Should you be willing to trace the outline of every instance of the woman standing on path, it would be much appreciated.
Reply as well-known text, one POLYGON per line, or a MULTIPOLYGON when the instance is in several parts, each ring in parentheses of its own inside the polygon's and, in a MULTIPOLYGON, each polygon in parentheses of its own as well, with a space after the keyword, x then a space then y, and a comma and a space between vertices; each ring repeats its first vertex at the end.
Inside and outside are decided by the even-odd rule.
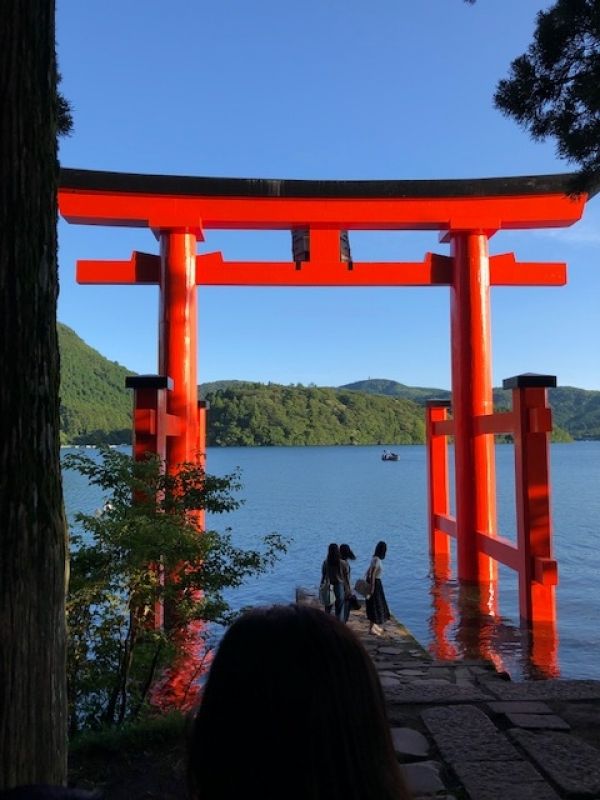
POLYGON ((349 617, 350 609, 350 599, 353 594, 352 586, 350 578, 351 574, 351 570, 349 562, 351 560, 355 560, 356 556, 351 549, 348 544, 340 544, 340 556, 343 563, 345 563, 347 570, 344 575, 344 602, 342 618, 342 622, 347 622, 349 617))
POLYGON ((382 562, 385 558, 387 550, 387 544, 383 541, 379 541, 375 548, 374 554, 369 567, 366 578, 371 587, 370 595, 366 600, 366 614, 369 621, 369 633, 376 635, 381 635, 383 631, 382 625, 390 618, 390 614, 381 579, 382 575, 382 562))
MULTIPOLYGON (((345 592, 345 575, 348 569, 347 562, 342 562, 340 555, 340 549, 336 543, 331 543, 328 547, 328 554, 322 565, 321 583, 328 581, 334 590, 335 600, 335 614, 337 618, 341 620, 343 616, 345 592)), ((333 606, 329 605, 325 605, 325 613, 331 613, 333 606)))

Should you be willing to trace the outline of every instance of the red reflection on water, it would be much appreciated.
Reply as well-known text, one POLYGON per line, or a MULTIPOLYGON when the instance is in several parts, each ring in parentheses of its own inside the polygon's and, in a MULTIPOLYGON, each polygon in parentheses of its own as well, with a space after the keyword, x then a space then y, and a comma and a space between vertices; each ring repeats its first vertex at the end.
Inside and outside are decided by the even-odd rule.
POLYGON ((450 577, 450 563, 448 555, 437 553, 432 565, 432 579, 431 590, 433 610, 430 624, 433 635, 432 643, 429 648, 434 658, 444 660, 455 660, 458 656, 457 648, 450 642, 450 632, 455 619, 450 588, 448 581, 450 577))
POLYGON ((529 678, 560 678, 560 669, 558 657, 558 633, 556 627, 556 620, 531 623, 527 631, 529 658, 529 678))
POLYGON ((527 679, 555 678, 560 676, 558 656, 558 637, 555 620, 527 624, 525 621, 519 626, 510 623, 498 614, 498 581, 477 585, 461 583, 451 578, 449 565, 438 558, 432 563, 430 592, 432 601, 432 611, 430 619, 431 644, 429 649, 436 659, 483 659, 491 661, 498 671, 506 671, 527 679))

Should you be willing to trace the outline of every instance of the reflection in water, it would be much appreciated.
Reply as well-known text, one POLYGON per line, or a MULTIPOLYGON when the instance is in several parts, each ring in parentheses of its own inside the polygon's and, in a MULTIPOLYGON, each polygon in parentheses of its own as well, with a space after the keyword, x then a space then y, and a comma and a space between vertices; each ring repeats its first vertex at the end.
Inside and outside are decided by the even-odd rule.
POLYGON ((497 670, 508 672, 513 679, 539 679, 559 677, 558 656, 558 639, 555 622, 514 625, 497 613, 497 581, 482 585, 462 584, 457 580, 450 577, 449 563, 434 562, 430 575, 430 591, 432 602, 432 611, 429 621, 432 643, 430 650, 436 659, 485 659, 493 662, 497 670))

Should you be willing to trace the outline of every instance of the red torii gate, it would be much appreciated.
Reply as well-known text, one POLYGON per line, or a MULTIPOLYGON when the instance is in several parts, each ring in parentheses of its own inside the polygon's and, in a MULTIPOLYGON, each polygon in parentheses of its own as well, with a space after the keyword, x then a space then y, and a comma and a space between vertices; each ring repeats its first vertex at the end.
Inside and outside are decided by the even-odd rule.
MULTIPOLYGON (((449 533, 457 537, 458 577, 463 582, 487 584, 496 577, 496 561, 508 552, 505 543, 488 544, 497 537, 495 488, 494 437, 501 424, 481 421, 493 415, 490 328, 490 286, 495 285, 565 285, 565 263, 519 263, 512 254, 488 255, 488 239, 499 230, 570 226, 581 217, 588 195, 571 196, 572 174, 464 180, 395 181, 313 181, 160 176, 61 169, 59 203, 62 216, 71 223, 150 228, 160 241, 160 256, 134 252, 128 261, 78 261, 77 278, 80 283, 158 284, 160 292, 159 337, 159 375, 129 379, 135 391, 135 457, 149 450, 159 453, 170 469, 180 462, 203 459, 205 447, 205 420, 197 398, 197 328, 196 285, 306 286, 450 286, 451 293, 452 421, 444 422, 445 414, 429 420, 434 435, 453 433, 455 444, 456 518, 444 521, 449 509, 430 508, 432 555, 445 557, 449 533), (227 262, 220 253, 196 254, 197 243, 208 229, 281 229, 308 231, 308 254, 302 261, 227 262), (339 235, 349 230, 439 230, 441 242, 450 244, 450 255, 427 253, 422 262, 358 262, 342 258, 339 235)), ((510 564, 521 571, 520 591, 534 592, 532 585, 541 577, 547 583, 542 618, 554 620, 555 563, 551 560, 549 518, 543 564, 535 566, 510 552, 510 564)), ((430 498, 446 480, 439 466, 430 471, 430 498)), ((548 493, 547 476, 533 469, 529 481, 546 481, 544 486, 529 484, 529 490, 548 493)), ((522 600, 521 615, 528 620, 535 617, 536 605, 522 600)), ((548 438, 549 416, 540 431, 548 438)))

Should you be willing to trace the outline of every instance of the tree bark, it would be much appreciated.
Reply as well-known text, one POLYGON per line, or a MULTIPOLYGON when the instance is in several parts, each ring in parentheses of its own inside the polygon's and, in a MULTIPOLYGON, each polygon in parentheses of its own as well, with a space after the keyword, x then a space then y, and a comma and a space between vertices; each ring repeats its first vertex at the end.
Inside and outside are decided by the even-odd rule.
POLYGON ((66 780, 65 590, 66 536, 60 469, 59 430, 59 359, 56 329, 57 270, 56 253, 57 121, 54 0, 4 0, 0 17, 0 789, 31 783, 61 784, 66 780))

